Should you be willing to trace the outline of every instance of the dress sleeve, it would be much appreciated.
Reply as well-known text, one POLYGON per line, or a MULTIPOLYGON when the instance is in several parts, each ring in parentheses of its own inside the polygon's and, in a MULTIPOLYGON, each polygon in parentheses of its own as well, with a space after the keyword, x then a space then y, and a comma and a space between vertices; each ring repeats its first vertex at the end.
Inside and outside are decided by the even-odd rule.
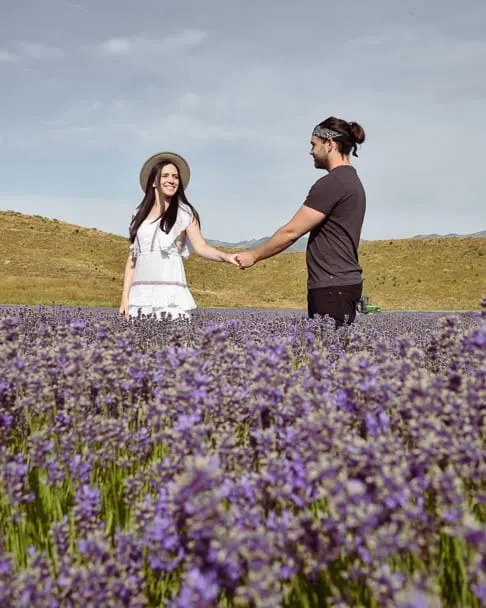
POLYGON ((140 253, 140 247, 138 239, 138 237, 137 236, 135 240, 131 245, 130 243, 129 249, 131 253, 132 258, 136 258, 139 257, 140 253))
POLYGON ((181 215, 181 223, 179 229, 178 248, 182 257, 186 259, 189 257, 190 253, 188 246, 188 242, 186 232, 194 217, 192 211, 189 207, 184 206, 181 215))
MULTIPOLYGON (((129 247, 130 253, 131 251, 132 258, 137 258, 140 254, 140 247, 137 235, 134 241, 129 247)), ((132 222, 136 215, 136 211, 135 210, 131 217, 130 222, 130 226, 132 222)))
POLYGON ((189 247, 188 249, 187 237, 185 233, 183 233, 181 241, 181 248, 180 252, 181 256, 185 259, 189 258, 190 254, 189 247))
POLYGON ((188 228, 192 221, 194 216, 193 215, 192 210, 188 207, 184 206, 183 208, 183 212, 181 215, 181 231, 185 231, 188 228))

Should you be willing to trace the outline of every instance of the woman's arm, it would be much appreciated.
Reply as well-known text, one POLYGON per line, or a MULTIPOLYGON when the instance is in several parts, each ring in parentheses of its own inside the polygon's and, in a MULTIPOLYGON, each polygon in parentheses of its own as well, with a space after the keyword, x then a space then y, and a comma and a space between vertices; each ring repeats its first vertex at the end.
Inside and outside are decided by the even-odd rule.
POLYGON ((123 315, 127 318, 128 316, 128 304, 129 294, 131 287, 133 281, 136 263, 136 258, 132 258, 132 253, 130 252, 125 268, 124 275, 123 287, 120 306, 119 309, 119 313, 123 315))
POLYGON ((199 226, 194 218, 193 220, 186 230, 187 236, 194 251, 198 255, 204 258, 212 261, 232 263, 237 266, 240 266, 236 260, 236 254, 229 254, 207 244, 202 235, 199 226))

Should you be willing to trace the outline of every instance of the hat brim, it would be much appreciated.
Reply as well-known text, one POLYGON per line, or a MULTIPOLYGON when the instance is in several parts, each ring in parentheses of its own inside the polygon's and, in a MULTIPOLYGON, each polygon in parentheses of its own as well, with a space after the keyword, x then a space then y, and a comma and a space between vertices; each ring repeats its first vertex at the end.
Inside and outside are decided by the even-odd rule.
POLYGON ((190 180, 190 168, 186 160, 181 156, 175 153, 169 152, 161 152, 153 155, 145 161, 140 172, 140 184, 143 191, 146 192, 148 179, 152 168, 157 164, 163 161, 169 161, 175 165, 176 165, 179 171, 182 184, 184 191, 187 187, 190 180))

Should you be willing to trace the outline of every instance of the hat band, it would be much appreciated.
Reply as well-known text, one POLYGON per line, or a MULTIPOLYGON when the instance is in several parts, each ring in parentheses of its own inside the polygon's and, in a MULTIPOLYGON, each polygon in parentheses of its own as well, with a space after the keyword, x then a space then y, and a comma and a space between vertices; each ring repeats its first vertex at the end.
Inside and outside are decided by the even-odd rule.
POLYGON ((314 129, 312 133, 313 136, 317 136, 323 139, 329 139, 346 138, 346 135, 317 125, 314 129))

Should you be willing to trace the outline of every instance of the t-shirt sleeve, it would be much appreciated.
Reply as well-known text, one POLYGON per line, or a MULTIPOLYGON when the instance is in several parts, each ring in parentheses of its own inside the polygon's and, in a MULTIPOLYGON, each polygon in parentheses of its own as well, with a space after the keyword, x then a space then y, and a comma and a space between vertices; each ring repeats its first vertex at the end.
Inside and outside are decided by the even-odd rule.
POLYGON ((332 174, 330 174, 318 180, 311 188, 303 204, 324 214, 328 215, 343 196, 343 187, 339 180, 335 178, 332 174))

